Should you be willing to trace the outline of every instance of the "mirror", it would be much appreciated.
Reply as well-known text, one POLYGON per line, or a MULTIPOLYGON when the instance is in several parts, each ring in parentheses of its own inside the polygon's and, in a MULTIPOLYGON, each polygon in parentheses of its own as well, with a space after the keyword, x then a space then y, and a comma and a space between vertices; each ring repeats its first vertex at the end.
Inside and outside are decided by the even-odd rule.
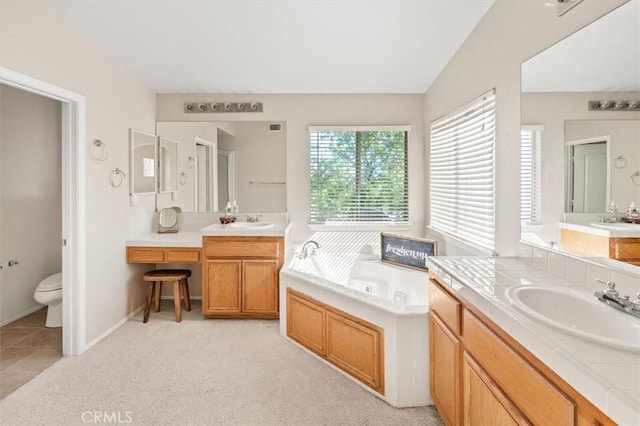
POLYGON ((161 137, 175 142, 177 146, 177 170, 179 183, 175 192, 168 194, 161 191, 156 196, 157 211, 169 206, 179 206, 183 212, 203 212, 212 211, 223 212, 227 202, 236 200, 241 212, 286 212, 286 130, 284 122, 256 122, 156 122, 156 133, 161 137))
POLYGON ((156 135, 132 129, 130 129, 130 193, 133 195, 148 194, 154 194, 156 190, 156 135))
POLYGON ((168 138, 160 136, 159 138, 158 155, 159 166, 158 170, 159 182, 159 192, 161 193, 174 192, 178 190, 178 174, 177 170, 178 152, 178 143, 168 138))
POLYGON ((522 128, 536 126, 541 129, 538 156, 532 163, 538 168, 538 186, 533 191, 531 203, 537 206, 540 215, 531 224, 523 220, 522 240, 547 247, 556 247, 560 239, 559 223, 568 220, 596 221, 599 214, 605 214, 610 203, 616 203, 619 212, 623 212, 631 202, 640 202, 640 187, 631 181, 630 176, 640 168, 640 111, 589 110, 587 102, 597 100, 640 100, 640 2, 628 2, 522 64, 522 128), (615 160, 621 156, 625 158, 624 164, 615 160), (564 182, 564 190, 560 189, 560 182, 564 182))
POLYGON ((174 233, 178 232, 178 213, 180 213, 180 208, 176 207, 171 207, 169 208, 164 208, 159 212, 158 217, 158 233, 174 233))

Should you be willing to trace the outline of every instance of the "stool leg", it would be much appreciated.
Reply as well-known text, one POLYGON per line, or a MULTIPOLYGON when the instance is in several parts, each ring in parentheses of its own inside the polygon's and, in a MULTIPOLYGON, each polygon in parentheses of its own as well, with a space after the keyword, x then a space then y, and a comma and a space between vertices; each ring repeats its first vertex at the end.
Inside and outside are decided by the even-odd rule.
POLYGON ((182 282, 183 296, 185 308, 187 311, 191 311, 190 299, 188 285, 188 281, 189 280, 186 279, 182 280, 182 282))
POLYGON ((173 286, 174 304, 175 308, 176 322, 181 322, 181 311, 180 290, 180 282, 178 279, 177 281, 173 281, 173 286))
POLYGON ((146 295, 144 312, 143 319, 143 323, 147 323, 148 322, 151 304, 155 283, 153 282, 147 282, 147 290, 146 295))
POLYGON ((162 286, 163 282, 161 281, 157 281, 159 282, 155 282, 155 302, 154 309, 155 307, 155 312, 159 312, 160 310, 160 304, 161 298, 162 286))

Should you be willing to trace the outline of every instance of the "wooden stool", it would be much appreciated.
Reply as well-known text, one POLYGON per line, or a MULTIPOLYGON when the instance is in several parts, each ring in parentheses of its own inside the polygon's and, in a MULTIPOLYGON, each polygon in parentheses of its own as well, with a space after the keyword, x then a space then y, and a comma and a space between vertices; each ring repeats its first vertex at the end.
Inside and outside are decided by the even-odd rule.
POLYGON ((154 270, 144 273, 143 280, 148 283, 147 288, 146 299, 144 313, 143 323, 148 322, 152 298, 156 300, 154 306, 156 312, 160 311, 160 300, 163 282, 173 282, 173 288, 176 322, 180 322, 182 314, 181 310, 180 293, 182 292, 185 308, 188 312, 191 310, 187 278, 191 275, 191 270, 177 269, 171 269, 167 270, 154 270))

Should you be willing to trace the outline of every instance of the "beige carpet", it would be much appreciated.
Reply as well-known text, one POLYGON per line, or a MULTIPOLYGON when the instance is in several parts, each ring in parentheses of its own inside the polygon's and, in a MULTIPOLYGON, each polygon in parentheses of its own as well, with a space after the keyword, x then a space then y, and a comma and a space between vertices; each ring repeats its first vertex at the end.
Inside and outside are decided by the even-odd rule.
POLYGON ((192 312, 183 313, 183 322, 175 323, 170 303, 164 302, 161 313, 152 312, 149 323, 143 325, 140 314, 82 356, 62 359, 0 402, 0 423, 4 425, 73 425, 114 423, 142 425, 442 425, 433 407, 395 409, 278 335, 278 321, 242 320, 205 320, 201 317, 199 304, 194 304, 192 312))

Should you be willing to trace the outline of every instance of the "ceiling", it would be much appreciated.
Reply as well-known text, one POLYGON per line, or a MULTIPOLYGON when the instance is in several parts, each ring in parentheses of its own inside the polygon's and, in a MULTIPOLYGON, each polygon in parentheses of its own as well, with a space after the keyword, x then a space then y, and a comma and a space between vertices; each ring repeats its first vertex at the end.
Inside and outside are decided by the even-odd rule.
POLYGON ((625 4, 525 62, 522 67, 522 87, 524 92, 585 92, 618 91, 627 92, 640 91, 640 1, 634 0, 625 4))
POLYGON ((491 6, 494 0, 453 1, 449 0, 288 0, 220 1, 156 0, 134 1, 111 0, 77 1, 58 0, 45 2, 48 7, 157 93, 424 93, 491 6))

